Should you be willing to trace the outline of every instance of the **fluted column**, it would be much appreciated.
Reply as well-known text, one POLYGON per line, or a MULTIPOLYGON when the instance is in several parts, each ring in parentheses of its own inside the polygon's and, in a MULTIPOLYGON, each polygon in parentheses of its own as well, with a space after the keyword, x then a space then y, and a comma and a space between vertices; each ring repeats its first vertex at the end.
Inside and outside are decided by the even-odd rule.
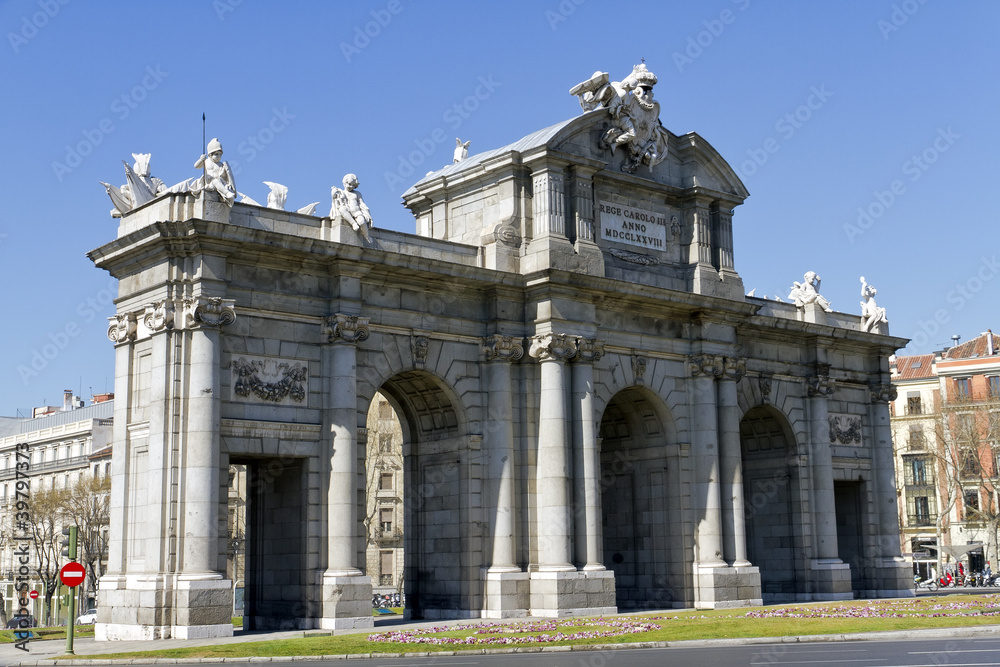
POLYGON ((184 327, 189 331, 190 341, 186 398, 187 422, 182 460, 183 478, 183 528, 181 532, 183 547, 182 573, 216 573, 219 566, 219 464, 220 404, 220 342, 221 328, 235 321, 234 301, 215 297, 196 297, 184 300, 184 327))
POLYGON ((723 532, 723 558, 730 564, 740 567, 750 565, 746 557, 744 498, 742 479, 742 462, 739 426, 739 409, 737 397, 737 382, 745 375, 746 363, 745 358, 725 358, 724 371, 717 384, 720 450, 721 485, 720 483, 723 532))
POLYGON ((533 238, 538 239, 549 235, 566 238, 565 221, 564 192, 564 179, 561 172, 547 168, 543 168, 532 174, 533 191, 532 204, 533 226, 533 238))
POLYGON ((723 567, 727 565, 723 557, 719 454, 718 431, 718 418, 716 404, 715 378, 722 375, 724 368, 724 357, 713 355, 697 355, 690 358, 690 367, 692 375, 692 448, 694 452, 695 478, 692 482, 692 503, 696 521, 696 559, 700 567, 723 567))
POLYGON ((572 390, 574 462, 574 512, 576 561, 582 564, 584 570, 604 570, 601 502, 599 485, 600 477, 600 455, 597 436, 597 425, 594 420, 594 365, 604 355, 604 343, 594 338, 578 338, 578 350, 572 365, 572 390))
POLYGON ((839 562, 837 539, 835 501, 833 482, 831 445, 829 434, 829 415, 827 397, 836 391, 836 382, 826 374, 821 373, 811 378, 807 382, 811 440, 810 453, 813 495, 814 536, 816 553, 816 558, 822 561, 839 562))
POLYGON ((488 361, 492 361, 488 369, 488 409, 486 429, 486 447, 488 454, 488 483, 492 488, 492 496, 495 500, 491 530, 493 541, 492 556, 489 562, 489 572, 520 572, 516 562, 516 494, 514 474, 514 456, 513 409, 511 375, 511 363, 520 359, 523 355, 522 338, 496 334, 483 340, 483 354, 488 361))
POLYGON ((112 479, 109 523, 112 528, 109 532, 107 575, 125 575, 128 545, 125 541, 127 516, 127 492, 132 481, 128 479, 128 449, 126 445, 128 437, 128 415, 130 390, 134 381, 132 365, 133 359, 133 346, 137 331, 135 313, 120 313, 109 318, 108 338, 115 344, 115 395, 121 398, 114 405, 113 442, 117 444, 112 450, 112 479))
POLYGON ((540 361, 541 369, 537 458, 537 517, 538 561, 539 571, 567 571, 576 569, 572 564, 571 545, 571 513, 569 503, 569 478, 566 424, 567 424, 565 362, 576 354, 576 340, 564 334, 546 334, 532 338, 530 355, 540 361))
POLYGON ((357 553, 357 402, 356 396, 357 374, 357 344, 369 336, 368 318, 338 314, 326 319, 323 332, 328 342, 323 354, 326 403, 324 407, 324 441, 330 453, 330 469, 327 490, 328 524, 327 529, 328 551, 326 576, 354 576, 362 574, 356 566, 357 553))
POLYGON ((870 388, 872 405, 871 410, 874 439, 873 461, 875 469, 875 491, 874 496, 878 514, 879 528, 879 556, 893 558, 900 556, 899 530, 895 472, 890 419, 889 402, 895 400, 897 395, 896 388, 890 384, 872 384, 870 388))

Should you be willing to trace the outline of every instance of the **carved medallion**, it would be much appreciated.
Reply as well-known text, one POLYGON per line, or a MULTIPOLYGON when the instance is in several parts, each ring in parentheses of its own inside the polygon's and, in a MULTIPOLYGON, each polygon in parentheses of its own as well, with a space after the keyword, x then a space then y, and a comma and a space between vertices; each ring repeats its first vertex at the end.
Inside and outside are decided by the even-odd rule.
POLYGON ((233 386, 234 400, 245 399, 279 403, 290 401, 301 403, 305 400, 308 386, 308 375, 306 366, 299 362, 262 358, 252 358, 241 357, 231 362, 235 380, 233 386))
POLYGON ((848 414, 831 414, 828 417, 830 432, 830 444, 855 445, 861 446, 862 442, 862 423, 861 416, 848 414))

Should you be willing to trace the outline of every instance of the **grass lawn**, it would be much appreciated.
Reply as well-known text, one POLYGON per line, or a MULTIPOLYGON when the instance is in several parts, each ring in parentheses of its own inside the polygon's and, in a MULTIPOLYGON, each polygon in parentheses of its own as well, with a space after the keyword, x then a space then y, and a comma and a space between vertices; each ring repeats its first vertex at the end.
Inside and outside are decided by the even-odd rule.
POLYGON ((1000 624, 1000 595, 953 595, 910 599, 798 604, 717 611, 690 611, 652 615, 641 614, 600 619, 533 619, 516 623, 492 623, 478 621, 447 629, 409 630, 338 636, 252 642, 145 652, 102 654, 103 658, 150 657, 178 658, 319 655, 456 650, 514 646, 567 645, 675 641, 697 639, 815 635, 1000 624))
MULTIPOLYGON (((30 630, 35 636, 29 641, 62 639, 65 640, 66 636, 66 626, 56 626, 54 627, 48 627, 30 628, 30 630)), ((74 631, 74 638, 87 637, 94 637, 94 625, 76 625, 74 631)), ((20 640, 14 638, 14 630, 2 630, 0 633, 0 643, 13 643, 20 640)))

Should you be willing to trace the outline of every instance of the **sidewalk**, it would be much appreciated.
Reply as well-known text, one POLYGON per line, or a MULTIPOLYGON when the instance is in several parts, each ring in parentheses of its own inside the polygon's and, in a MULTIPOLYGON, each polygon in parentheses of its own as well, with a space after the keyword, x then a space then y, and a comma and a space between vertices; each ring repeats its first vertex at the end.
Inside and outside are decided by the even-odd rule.
MULTIPOLYGON (((0 667, 47 665, 114 665, 200 663, 228 663, 291 662, 300 660, 343 659, 343 655, 319 656, 308 658, 301 656, 277 657, 158 659, 133 658, 113 661, 100 659, 101 654, 144 651, 297 638, 310 634, 329 634, 322 630, 235 633, 234 637, 194 640, 173 639, 150 641, 98 642, 92 638, 74 640, 75 659, 52 661, 53 657, 65 655, 65 640, 38 641, 29 643, 30 653, 17 650, 13 644, 0 644, 0 667)), ((580 645, 569 647, 537 646, 428 652, 388 653, 374 652, 374 656, 383 658, 476 655, 487 653, 591 651, 624 650, 644 648, 732 646, 738 645, 890 640, 953 639, 976 637, 996 637, 1000 631, 1000 625, 940 628, 917 630, 820 635, 624 643, 601 645, 580 645)), ((406 629, 480 622, 502 624, 500 620, 475 619, 423 622, 411 622, 400 619, 382 619, 373 630, 379 632, 389 629, 406 629)), ((369 629, 338 631, 336 635, 373 632, 369 629)), ((353 657, 369 657, 365 653, 353 657)))

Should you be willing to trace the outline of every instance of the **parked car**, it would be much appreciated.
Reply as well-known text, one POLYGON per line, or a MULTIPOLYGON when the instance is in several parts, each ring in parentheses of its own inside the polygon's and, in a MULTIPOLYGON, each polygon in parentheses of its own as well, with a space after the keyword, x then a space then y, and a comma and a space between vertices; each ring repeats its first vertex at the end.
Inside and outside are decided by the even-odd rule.
POLYGON ((96 621, 97 609, 90 609, 76 619, 76 625, 87 625, 94 624, 96 621))
POLYGON ((15 615, 7 622, 6 629, 10 629, 14 630, 24 628, 33 627, 37 627, 38 625, 37 619, 31 615, 21 616, 15 615))

